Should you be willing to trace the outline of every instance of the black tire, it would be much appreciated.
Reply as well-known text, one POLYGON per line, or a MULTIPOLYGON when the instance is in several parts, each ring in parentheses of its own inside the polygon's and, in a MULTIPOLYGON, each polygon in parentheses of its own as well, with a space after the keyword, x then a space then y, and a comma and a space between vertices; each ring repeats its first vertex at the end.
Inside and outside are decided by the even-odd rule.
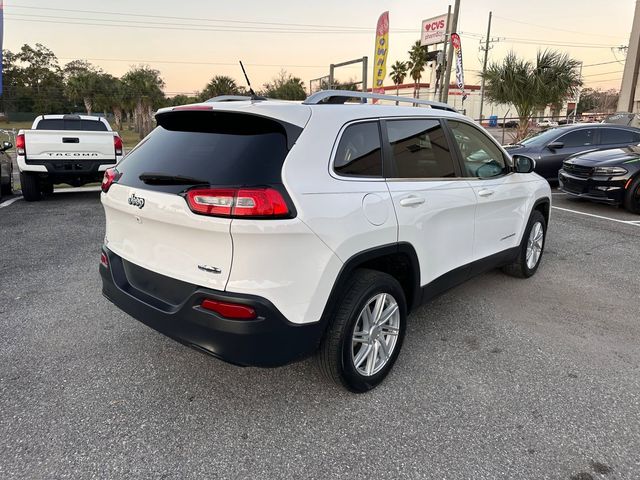
POLYGON ((624 200, 624 205, 625 209, 632 213, 640 214, 640 175, 631 183, 630 188, 627 189, 624 200))
POLYGON ((534 210, 531 215, 524 233, 519 249, 519 253, 517 259, 511 264, 507 265, 502 268, 503 272, 511 276, 522 278, 528 278, 535 274, 540 264, 544 251, 544 246, 546 242, 546 238, 547 228, 545 219, 540 211, 534 210), (533 268, 530 268, 527 263, 527 248, 529 237, 533 228, 537 223, 541 223, 543 235, 541 253, 533 268))
POLYGON ((26 172, 22 173, 21 171, 20 175, 22 194, 26 201, 38 201, 42 199, 42 194, 40 188, 40 184, 39 179, 36 175, 26 172))
POLYGON ((359 393, 368 391, 380 383, 390 371, 399 354, 405 334, 407 312, 406 301, 403 289, 395 278, 387 274, 377 271, 365 269, 360 269, 355 271, 345 286, 344 293, 335 309, 335 313, 331 321, 318 353, 317 360, 320 371, 329 379, 353 392, 359 393), (354 329, 362 311, 376 295, 381 293, 390 294, 398 305, 399 321, 396 343, 384 366, 375 374, 368 376, 361 374, 354 365, 352 336, 354 329))

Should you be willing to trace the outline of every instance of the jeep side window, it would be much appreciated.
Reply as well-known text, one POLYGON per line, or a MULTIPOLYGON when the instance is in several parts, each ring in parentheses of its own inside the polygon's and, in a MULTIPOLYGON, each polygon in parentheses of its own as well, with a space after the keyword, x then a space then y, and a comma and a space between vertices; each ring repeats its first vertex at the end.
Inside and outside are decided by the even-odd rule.
POLYGON ((387 120, 386 125, 390 143, 392 148, 397 178, 446 178, 455 177, 454 163, 449 146, 443 128, 438 120, 424 119, 416 119, 414 120, 387 120))
POLYGON ((374 177, 382 178, 382 160, 380 135, 378 122, 365 122, 351 125, 346 128, 340 140, 334 162, 334 171, 340 175, 351 176, 374 177))
POLYGON ((448 124, 452 131, 456 142, 459 148, 465 171, 464 176, 478 178, 490 178, 504 174, 508 171, 504 156, 501 150, 480 130, 466 123, 448 120, 448 124))

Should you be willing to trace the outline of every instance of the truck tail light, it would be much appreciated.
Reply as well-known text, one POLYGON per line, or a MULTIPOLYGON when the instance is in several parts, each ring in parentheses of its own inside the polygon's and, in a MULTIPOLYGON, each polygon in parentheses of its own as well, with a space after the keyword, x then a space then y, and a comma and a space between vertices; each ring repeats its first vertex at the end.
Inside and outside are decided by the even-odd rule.
POLYGON ((204 299, 201 304, 201 308, 211 311, 218 314, 223 317, 230 319, 243 320, 256 319, 256 313, 254 309, 246 305, 239 304, 208 299, 204 299))
POLYGON ((16 150, 18 155, 25 155, 26 147, 25 135, 23 134, 18 134, 16 138, 16 150))
POLYGON ((116 182, 121 177, 121 173, 115 168, 109 168, 104 172, 104 176, 102 181, 101 188, 104 193, 108 192, 108 191, 112 184, 116 182))
POLYGON ((115 154, 120 157, 123 153, 123 143, 122 138, 115 134, 114 138, 114 142, 115 154))
POLYGON ((282 218, 289 215, 289 209, 282 195, 277 189, 267 188, 254 188, 248 189, 244 188, 232 189, 206 189, 198 188, 186 191, 186 200, 191 210, 195 213, 206 215, 239 218, 245 217, 258 218, 282 218))

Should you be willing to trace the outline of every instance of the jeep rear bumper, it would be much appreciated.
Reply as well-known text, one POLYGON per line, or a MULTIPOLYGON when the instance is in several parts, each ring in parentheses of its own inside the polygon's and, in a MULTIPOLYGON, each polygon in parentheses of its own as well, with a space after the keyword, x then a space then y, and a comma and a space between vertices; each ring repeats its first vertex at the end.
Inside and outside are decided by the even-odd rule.
POLYGON ((104 296, 122 310, 148 326, 184 344, 233 364, 244 366, 275 367, 301 359, 313 353, 318 347, 323 331, 322 322, 300 325, 289 322, 269 301, 261 297, 217 291, 179 281, 136 266, 103 247, 110 267, 100 266, 104 296), (231 320, 199 307, 204 299, 232 302, 252 307, 258 313, 255 320, 231 320))

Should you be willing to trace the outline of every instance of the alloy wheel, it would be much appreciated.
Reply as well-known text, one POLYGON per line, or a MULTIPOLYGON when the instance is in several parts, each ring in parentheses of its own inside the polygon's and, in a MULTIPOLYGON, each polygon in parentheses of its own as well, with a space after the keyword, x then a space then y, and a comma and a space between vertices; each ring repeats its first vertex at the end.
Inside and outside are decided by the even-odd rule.
POLYGON ((541 256, 543 247, 544 235, 544 230, 541 222, 536 222, 532 227, 527 241, 526 260, 527 267, 531 270, 535 268, 541 256))
POLYGON ((364 376, 371 376, 381 371, 389 361, 395 349, 400 331, 400 312, 397 302, 393 296, 387 293, 379 293, 368 300, 361 311, 355 324, 352 336, 352 362, 357 372, 364 376))

